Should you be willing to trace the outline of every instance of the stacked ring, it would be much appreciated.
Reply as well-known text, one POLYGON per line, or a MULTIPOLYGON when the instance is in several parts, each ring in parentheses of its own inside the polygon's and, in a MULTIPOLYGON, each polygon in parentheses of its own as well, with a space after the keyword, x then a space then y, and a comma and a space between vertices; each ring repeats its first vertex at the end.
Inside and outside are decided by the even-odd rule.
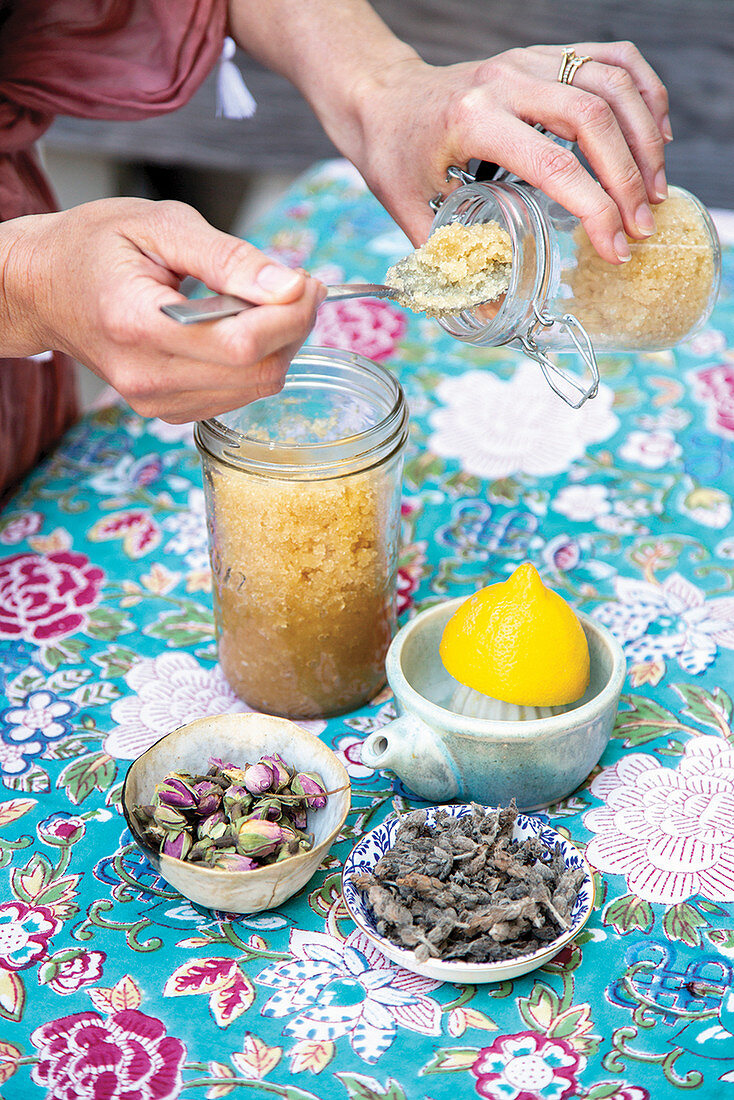
POLYGON ((569 46, 564 48, 562 56, 561 63, 557 77, 557 81, 563 84, 571 85, 578 69, 586 62, 592 60, 590 56, 578 56, 573 47, 569 46))

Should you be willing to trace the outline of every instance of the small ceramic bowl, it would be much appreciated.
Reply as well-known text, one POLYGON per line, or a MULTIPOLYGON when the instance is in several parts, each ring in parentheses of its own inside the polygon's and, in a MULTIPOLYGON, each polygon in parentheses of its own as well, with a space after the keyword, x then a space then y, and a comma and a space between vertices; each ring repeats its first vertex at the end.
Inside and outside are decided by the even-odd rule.
POLYGON ((164 879, 188 899, 205 907, 236 913, 253 913, 276 907, 300 890, 317 870, 343 826, 350 807, 350 784, 347 772, 335 754, 315 736, 287 719, 255 714, 228 714, 198 719, 166 735, 131 764, 124 781, 122 809, 133 838, 164 879), (308 812, 308 830, 314 834, 314 847, 306 852, 252 871, 228 871, 187 862, 154 851, 142 841, 132 813, 133 806, 152 804, 155 785, 171 772, 203 773, 209 768, 209 757, 217 757, 241 766, 277 752, 289 767, 320 774, 329 795, 325 808, 308 812))
MULTIPOLYGON (((392 817, 363 837, 347 858, 342 872, 342 893, 347 908, 354 922, 390 961, 412 972, 440 981, 474 984, 505 981, 528 973, 549 961, 578 935, 591 916, 595 903, 594 881, 591 869, 582 853, 558 832, 538 819, 518 814, 513 831, 513 839, 520 840, 537 835, 551 852, 558 843, 567 868, 583 867, 585 875, 571 913, 571 927, 541 949, 520 957, 494 963, 469 963, 431 958, 419 962, 413 950, 401 947, 377 932, 375 919, 365 894, 349 881, 354 875, 372 872, 378 861, 394 844, 401 820, 399 816, 392 817)), ((432 806, 427 809, 429 823, 433 821, 439 809, 459 818, 473 811, 471 805, 449 805, 440 807, 432 806)))
POLYGON ((414 793, 429 802, 474 801, 484 805, 507 805, 514 798, 519 809, 532 812, 568 796, 584 782, 600 758, 612 733, 627 666, 621 646, 607 629, 583 613, 578 616, 587 638, 590 656, 590 683, 580 702, 559 715, 523 721, 470 717, 454 712, 449 705, 457 683, 445 669, 438 651, 444 627, 465 596, 426 609, 402 627, 391 643, 386 660, 387 678, 395 696, 398 718, 367 736, 362 746, 361 761, 369 767, 394 771, 414 793))

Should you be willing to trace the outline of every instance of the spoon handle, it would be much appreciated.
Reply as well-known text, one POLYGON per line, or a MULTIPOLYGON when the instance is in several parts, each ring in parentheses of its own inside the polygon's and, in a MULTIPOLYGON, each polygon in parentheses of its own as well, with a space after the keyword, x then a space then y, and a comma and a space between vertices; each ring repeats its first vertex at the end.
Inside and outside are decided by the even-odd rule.
MULTIPOLYGON (((255 303, 230 295, 215 295, 161 306, 161 311, 179 323, 187 324, 218 319, 231 316, 255 307, 255 303)), ((348 284, 334 285, 327 288, 326 302, 362 297, 392 298, 395 293, 394 289, 378 284, 348 284)))

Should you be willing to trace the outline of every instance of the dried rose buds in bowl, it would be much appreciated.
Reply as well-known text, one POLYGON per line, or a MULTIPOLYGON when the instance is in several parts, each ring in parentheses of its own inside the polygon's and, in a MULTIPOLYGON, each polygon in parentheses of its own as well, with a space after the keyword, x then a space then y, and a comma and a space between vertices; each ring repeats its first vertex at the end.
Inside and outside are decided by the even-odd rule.
POLYGON ((132 806, 132 815, 142 839, 153 849, 171 857, 229 870, 254 870, 264 865, 309 851, 313 845, 313 834, 307 831, 308 811, 321 809, 327 805, 328 794, 320 775, 290 768, 278 753, 261 757, 255 764, 238 765, 211 757, 206 774, 172 772, 155 786, 153 804, 132 806))
POLYGON ((130 832, 162 876, 188 898, 206 907, 248 914, 278 905, 304 885, 324 859, 345 822, 350 803, 350 780, 340 760, 318 738, 286 719, 256 714, 232 714, 200 719, 162 738, 129 767, 121 801, 130 832))

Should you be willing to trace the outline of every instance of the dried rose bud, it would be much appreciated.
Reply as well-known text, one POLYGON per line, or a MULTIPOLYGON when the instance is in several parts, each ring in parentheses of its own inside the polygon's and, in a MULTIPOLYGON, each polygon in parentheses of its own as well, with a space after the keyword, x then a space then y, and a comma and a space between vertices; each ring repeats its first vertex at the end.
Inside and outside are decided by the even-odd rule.
POLYGON ((299 830, 302 830, 306 828, 308 821, 307 809, 304 806, 294 808, 289 811, 289 818, 295 828, 299 830))
POLYGON ((237 854, 233 852, 223 852, 219 851, 212 864, 218 868, 229 871, 246 871, 259 869, 260 864, 256 861, 248 856, 237 854))
POLYGON ((194 784, 193 790, 196 800, 196 808, 198 813, 202 816, 206 816, 213 813, 219 809, 222 799, 222 789, 219 785, 208 780, 194 784))
POLYGON ((169 833, 164 841, 161 853, 181 860, 185 860, 191 851, 192 845, 192 839, 190 833, 186 830, 182 830, 176 833, 169 833))
POLYGON ((277 856, 275 862, 309 851, 313 845, 307 840, 300 840, 294 838, 282 847, 277 856))
POLYGON ((261 799, 254 803, 247 816, 252 819, 276 821, 280 820, 282 813, 282 805, 280 799, 276 796, 261 799))
POLYGON ((237 828, 237 840, 238 846, 242 853, 253 857, 261 855, 266 855, 274 851, 281 844, 283 833, 281 827, 273 822, 264 820, 247 819, 238 823, 237 828))
POLYGON ((220 846, 216 845, 210 852, 208 858, 209 862, 214 865, 220 857, 228 855, 234 855, 239 854, 237 849, 234 844, 220 846))
POLYGON ((227 828, 228 824, 224 814, 220 811, 216 811, 204 819, 199 821, 197 828, 199 838, 203 838, 208 837, 212 839, 217 839, 223 835, 227 828))
POLYGON ((157 804, 170 806, 180 809, 193 809, 196 804, 196 798, 189 781, 191 777, 183 774, 172 773, 155 787, 155 799, 157 804))
POLYGON ((308 807, 315 810, 325 807, 327 800, 326 790, 319 776, 313 773, 298 772, 294 777, 291 786, 294 793, 305 796, 308 807))
POLYGON ((154 819, 157 824, 168 830, 177 830, 185 828, 188 823, 187 816, 180 810, 164 803, 160 803, 154 807, 154 819))
POLYGON ((224 791, 222 800, 225 811, 230 812, 236 807, 246 810, 252 805, 252 795, 242 786, 232 784, 224 791))
POLYGON ((155 851, 160 851, 162 845, 169 834, 169 831, 153 823, 151 823, 144 828, 141 835, 143 840, 149 847, 155 851))
POLYGON ((265 762, 261 761, 257 764, 248 766, 244 772, 243 785, 250 794, 257 795, 269 790, 273 784, 274 778, 272 769, 265 762))
POLYGON ((225 772, 230 769, 236 769, 236 765, 233 763, 224 761, 220 758, 210 757, 209 762, 211 770, 217 770, 215 771, 225 772))
POLYGON ((242 785, 244 781, 245 769, 232 765, 228 765, 223 771, 223 775, 233 784, 240 786, 242 785))
POLYGON ((275 791, 281 791, 290 781, 290 773, 285 763, 278 753, 262 757, 257 766, 264 764, 272 771, 272 784, 275 791))
POLYGON ((216 850, 214 842, 209 838, 200 838, 192 846, 187 858, 190 862, 205 860, 209 857, 209 853, 216 850))

